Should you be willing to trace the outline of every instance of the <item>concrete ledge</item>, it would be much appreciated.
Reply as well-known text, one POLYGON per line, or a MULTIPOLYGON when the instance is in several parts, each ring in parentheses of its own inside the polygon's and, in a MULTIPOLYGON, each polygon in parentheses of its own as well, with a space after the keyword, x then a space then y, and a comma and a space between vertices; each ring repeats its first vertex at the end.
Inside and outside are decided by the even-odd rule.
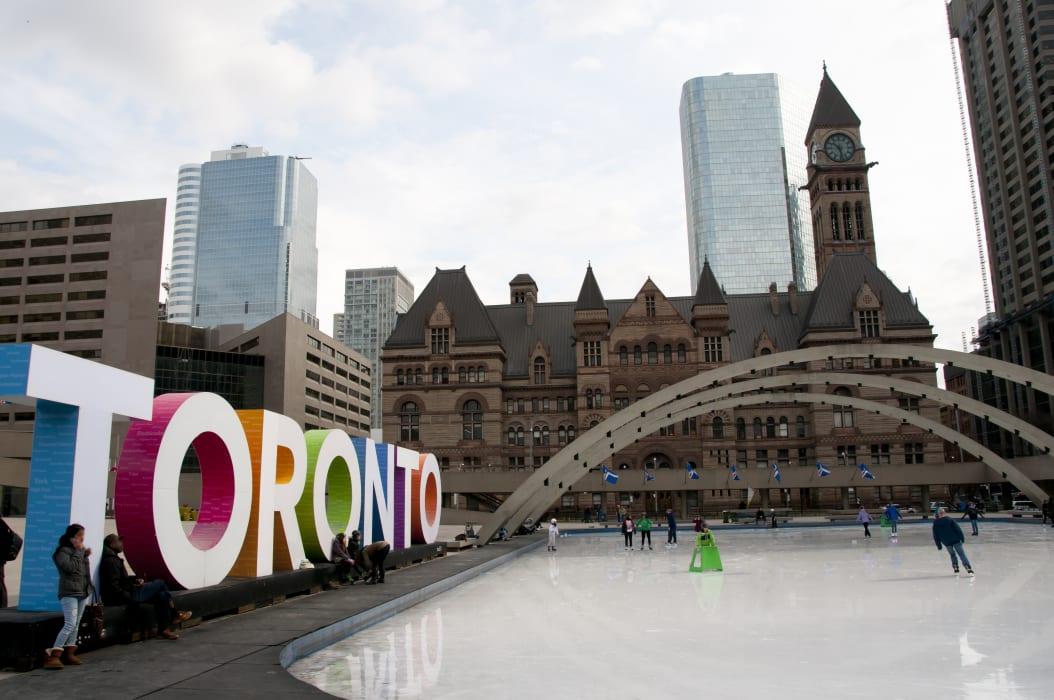
POLYGON ((287 668, 297 661, 321 649, 453 588, 541 546, 545 540, 539 538, 536 542, 516 549, 443 579, 317 630, 293 640, 282 649, 279 660, 282 667, 287 668))

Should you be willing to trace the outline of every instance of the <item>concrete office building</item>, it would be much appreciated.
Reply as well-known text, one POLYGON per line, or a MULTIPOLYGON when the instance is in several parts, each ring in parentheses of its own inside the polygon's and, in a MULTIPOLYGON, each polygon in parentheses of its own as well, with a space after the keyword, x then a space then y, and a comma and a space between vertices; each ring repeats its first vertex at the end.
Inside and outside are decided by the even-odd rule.
POLYGON ((192 325, 206 326, 237 324, 250 329, 282 313, 290 313, 316 327, 317 261, 316 234, 317 182, 301 159, 294 157, 269 155, 262 148, 237 145, 228 150, 213 152, 211 161, 202 164, 194 252, 192 325))
POLYGON ((782 288, 793 281, 801 291, 812 289, 817 282, 808 196, 798 189, 806 184, 807 153, 802 150, 808 116, 806 102, 777 74, 697 76, 684 84, 680 103, 680 116, 692 292, 706 260, 728 293, 763 293, 772 282, 782 288))
MULTIPOLYGON (((1054 13, 1043 3, 1019 0, 951 0, 947 8, 951 35, 957 41, 963 72, 965 101, 969 114, 994 300, 994 316, 981 323, 976 341, 980 353, 1050 373, 1054 370, 1051 339, 1054 334, 1054 188, 1051 166, 1054 161, 1054 94, 1049 66, 1054 65, 1054 13)), ((989 378, 971 377, 973 396, 1025 418, 1048 432, 1054 430, 1050 400, 1045 394, 989 378)), ((986 445, 1008 457, 1032 453, 1029 445, 983 421, 974 426, 986 445)))
MULTIPOLYGON (((154 376, 154 349, 158 320, 158 308, 166 200, 155 199, 31 210, 0 212, 0 343, 35 343, 149 377, 154 376)), ((0 405, 0 483, 4 488, 4 506, 18 510, 21 490, 26 484, 34 415, 31 407, 0 405)), ((115 460, 120 440, 114 440, 112 456, 115 460)))
MULTIPOLYGON (((345 309, 343 313, 334 315, 334 337, 360 352, 368 358, 375 377, 380 377, 382 373, 380 358, 381 349, 394 328, 399 315, 409 310, 414 298, 413 284, 395 267, 346 270, 345 282, 345 309)), ((372 388, 371 403, 374 428, 381 428, 381 382, 376 382, 372 388)))

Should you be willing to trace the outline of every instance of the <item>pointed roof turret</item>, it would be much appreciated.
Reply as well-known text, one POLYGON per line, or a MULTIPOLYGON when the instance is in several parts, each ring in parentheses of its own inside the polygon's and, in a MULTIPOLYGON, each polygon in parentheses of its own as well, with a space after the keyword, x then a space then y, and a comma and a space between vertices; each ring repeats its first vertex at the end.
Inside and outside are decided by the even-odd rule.
POLYGON ((693 305, 720 305, 727 304, 727 300, 720 285, 719 285, 707 260, 704 259, 704 264, 699 279, 695 296, 694 295, 693 305))
POLYGON ((806 133, 806 144, 816 129, 834 127, 859 127, 861 123, 857 115, 829 76, 825 64, 818 94, 808 129, 806 133))
POLYGON ((587 269, 575 307, 575 311, 598 310, 606 310, 606 305, 598 284, 592 270, 591 265, 587 265, 587 269))

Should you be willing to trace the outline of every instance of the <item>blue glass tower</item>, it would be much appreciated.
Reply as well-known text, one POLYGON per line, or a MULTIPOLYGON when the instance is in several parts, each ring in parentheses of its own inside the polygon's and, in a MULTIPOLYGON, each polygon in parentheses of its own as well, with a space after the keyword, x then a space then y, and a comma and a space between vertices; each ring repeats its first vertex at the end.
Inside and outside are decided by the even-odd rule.
POLYGON ((782 287, 793 280, 801 290, 813 289, 816 283, 814 245, 807 193, 798 189, 806 184, 807 153, 803 146, 809 114, 803 100, 776 74, 735 75, 727 74, 694 78, 684 83, 680 105, 680 115, 692 286, 697 285, 704 260, 708 260, 718 281, 728 293, 764 293, 772 282, 782 287))
POLYGON ((256 155, 237 148, 212 154, 213 160, 202 164, 196 244, 192 325, 240 324, 249 329, 286 311, 316 326, 317 262, 316 233, 317 181, 298 158, 269 155, 258 148, 256 155))

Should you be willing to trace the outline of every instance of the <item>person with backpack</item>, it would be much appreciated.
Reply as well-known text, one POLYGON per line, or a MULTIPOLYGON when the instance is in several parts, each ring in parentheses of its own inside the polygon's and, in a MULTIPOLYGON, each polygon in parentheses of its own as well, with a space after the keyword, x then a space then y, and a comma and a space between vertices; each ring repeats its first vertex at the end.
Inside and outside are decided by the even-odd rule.
POLYGON ((621 526, 621 530, 624 536, 624 548, 627 550, 631 550, 633 545, 634 523, 632 519, 623 510, 623 518, 621 526))
POLYGON ((57 671, 67 665, 82 665, 81 661, 76 655, 79 625, 91 590, 91 569, 89 561, 91 550, 84 546, 85 527, 75 523, 69 525, 60 539, 52 558, 58 572, 58 595, 63 613, 64 623, 52 647, 46 650, 43 668, 57 671))
POLYGON ((0 608, 8 607, 8 595, 4 575, 4 568, 7 562, 14 561, 18 557, 24 540, 0 517, 0 608))

